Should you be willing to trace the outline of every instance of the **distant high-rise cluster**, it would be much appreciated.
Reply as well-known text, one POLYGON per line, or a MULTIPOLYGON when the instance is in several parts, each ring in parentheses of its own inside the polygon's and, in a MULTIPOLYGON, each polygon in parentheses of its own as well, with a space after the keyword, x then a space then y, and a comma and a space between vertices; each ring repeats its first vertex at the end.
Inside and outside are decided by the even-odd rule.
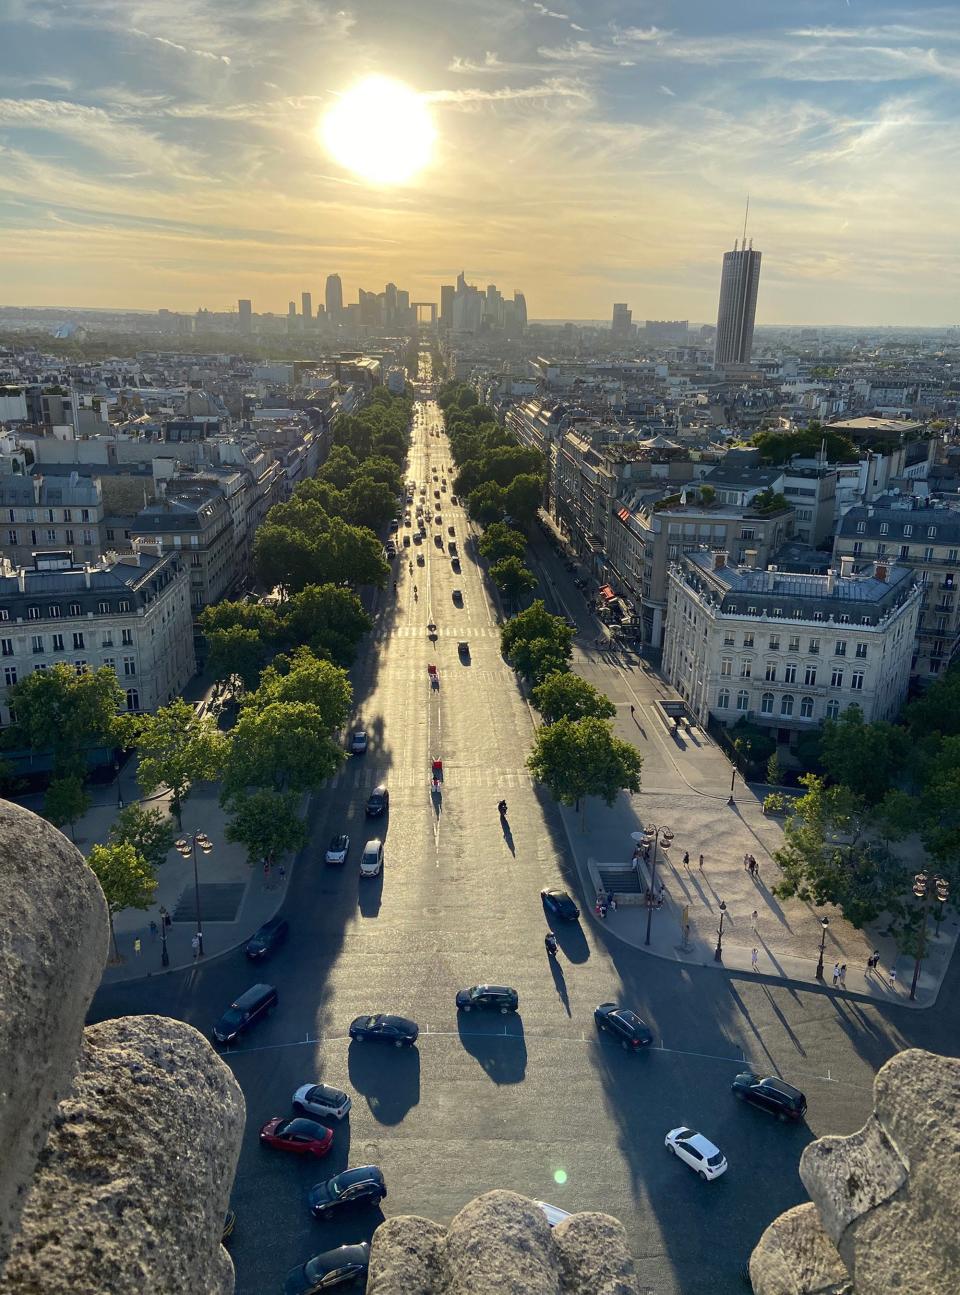
POLYGON ((752 241, 748 247, 745 239, 739 251, 736 240, 734 250, 724 254, 720 293, 715 350, 715 365, 748 364, 751 357, 762 253, 752 249, 752 241))
POLYGON ((441 285, 440 326, 442 330, 456 333, 475 334, 482 332, 501 332, 510 337, 518 337, 524 333, 527 323, 527 308, 524 294, 515 289, 512 300, 504 297, 495 284, 488 284, 484 291, 466 282, 465 275, 461 270, 455 285, 441 285))
POLYGON ((633 334, 632 313, 626 303, 614 303, 611 325, 611 336, 616 339, 623 340, 630 338, 633 334))

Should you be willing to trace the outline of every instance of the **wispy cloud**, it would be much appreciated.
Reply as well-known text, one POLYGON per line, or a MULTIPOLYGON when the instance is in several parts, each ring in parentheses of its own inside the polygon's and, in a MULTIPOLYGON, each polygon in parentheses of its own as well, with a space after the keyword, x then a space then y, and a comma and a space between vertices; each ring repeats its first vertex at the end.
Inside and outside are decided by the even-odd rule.
POLYGON ((497 103, 516 101, 552 99, 570 99, 591 102, 592 96, 587 86, 580 80, 556 77, 524 87, 502 87, 497 89, 479 88, 470 88, 428 91, 423 97, 430 102, 456 105, 460 104, 497 103))
POLYGON ((109 114, 101 108, 69 102, 44 99, 9 99, 0 99, 0 126, 44 132, 66 138, 109 159, 136 162, 143 168, 177 172, 185 176, 193 171, 194 155, 182 145, 168 143, 155 134, 109 114))
POLYGON ((137 28, 128 28, 130 34, 152 41, 160 45, 181 53, 195 56, 212 61, 230 65, 231 61, 229 56, 208 51, 189 47, 162 36, 154 35, 137 28))

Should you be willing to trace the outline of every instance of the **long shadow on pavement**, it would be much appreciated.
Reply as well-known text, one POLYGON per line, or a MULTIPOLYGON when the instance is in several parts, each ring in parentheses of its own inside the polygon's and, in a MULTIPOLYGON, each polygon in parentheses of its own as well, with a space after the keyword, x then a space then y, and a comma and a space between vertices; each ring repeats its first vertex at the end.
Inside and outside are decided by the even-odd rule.
POLYGON ((476 1013, 458 1013, 458 1032, 462 1046, 479 1064, 493 1082, 499 1085, 521 1083, 526 1078, 527 1052, 522 1021, 518 1013, 512 1014, 506 1023, 502 1019, 485 1020, 476 1013))
POLYGON ((416 1047, 392 1048, 382 1044, 359 1043, 353 1041, 348 1049, 348 1070, 350 1082, 355 1091, 365 1097, 371 1113, 380 1124, 398 1125, 420 1100, 420 1083, 421 1063, 419 1051, 416 1047))

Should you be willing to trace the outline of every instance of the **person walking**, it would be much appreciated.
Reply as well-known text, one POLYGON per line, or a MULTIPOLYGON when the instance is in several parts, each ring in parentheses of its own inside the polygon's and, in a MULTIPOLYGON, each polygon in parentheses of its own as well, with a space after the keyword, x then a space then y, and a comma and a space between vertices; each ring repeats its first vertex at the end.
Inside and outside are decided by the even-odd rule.
POLYGON ((755 935, 757 933, 758 917, 758 911, 753 909, 752 916, 752 928, 755 935))
POLYGON ((845 988, 845 979, 847 967, 846 964, 841 964, 839 972, 839 986, 845 988))
POLYGON ((879 951, 875 949, 872 955, 872 967, 875 973, 879 967, 880 955, 879 951))
POLYGON ((840 965, 838 961, 834 966, 832 978, 833 987, 836 987, 838 983, 840 972, 840 965))
POLYGON ((683 857, 683 865, 689 867, 689 852, 685 851, 683 857))
POLYGON ((889 973, 891 984, 896 985, 897 975, 896 966, 891 966, 890 973, 889 973))
POLYGON ((152 939, 156 939, 159 929, 157 924, 155 920, 151 920, 149 926, 150 932, 152 939))
POLYGON ((872 954, 867 959, 865 971, 865 975, 868 975, 873 972, 874 968, 874 960, 872 954))
POLYGON ((191 945, 194 961, 198 960, 200 943, 198 935, 194 934, 191 941, 191 945))
POLYGON ((701 852, 699 856, 699 871, 702 872, 704 871, 704 854, 701 852))
POLYGON ((752 970, 757 972, 758 968, 758 950, 755 946, 752 950, 751 960, 752 970))
POLYGON ((743 857, 743 865, 745 870, 750 871, 750 857, 748 853, 745 853, 743 857))

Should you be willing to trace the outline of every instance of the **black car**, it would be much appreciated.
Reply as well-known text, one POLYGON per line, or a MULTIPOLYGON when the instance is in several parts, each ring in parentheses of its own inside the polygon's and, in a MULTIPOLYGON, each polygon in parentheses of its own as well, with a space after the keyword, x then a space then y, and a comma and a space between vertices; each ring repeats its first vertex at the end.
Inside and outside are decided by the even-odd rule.
POLYGON ((357 1204, 377 1204, 388 1195, 382 1172, 377 1166, 366 1166, 347 1170, 326 1181, 313 1185, 308 1194, 309 1208, 315 1217, 320 1218, 337 1212, 344 1207, 357 1204))
POLYGON ((618 1038, 623 1048, 636 1050, 653 1043, 653 1033, 641 1018, 629 1009, 619 1007, 615 1002, 601 1003, 595 1010, 594 1015, 596 1024, 601 1031, 608 1032, 618 1038))
POLYGON ((732 1084, 732 1091, 739 1100, 745 1101, 776 1115, 782 1120, 801 1120, 807 1111, 807 1102, 805 1096, 800 1090, 774 1077, 761 1078, 748 1070, 737 1075, 732 1084))
POLYGON ((544 907, 548 913, 564 920, 574 921, 579 918, 580 912, 574 901, 565 891, 554 889, 543 889, 540 893, 544 907))
POLYGON ((284 1295, 317 1295, 328 1290, 338 1290, 361 1285, 366 1278, 369 1260, 369 1243, 363 1242, 358 1244, 344 1245, 317 1255, 290 1271, 284 1284, 284 1295))
POLYGON ((451 561, 451 568, 454 573, 461 573, 461 566, 460 561, 458 557, 454 557, 451 561))
POLYGON ((374 788, 366 803, 366 816, 377 817, 383 815, 389 806, 389 792, 385 785, 381 784, 374 788))
POLYGON ((288 934, 288 923, 284 918, 274 917, 262 925, 246 944, 244 950, 247 957, 252 960, 262 960, 267 957, 286 941, 288 934))
POLYGON ((351 1039, 358 1042, 373 1041, 391 1043, 398 1047, 403 1046, 412 1046, 418 1038, 419 1028, 416 1022, 400 1016, 383 1013, 356 1017, 349 1027, 349 1034, 351 1039))
POLYGON ((504 986, 478 985, 458 992, 456 996, 456 1010, 466 1012, 476 1009, 497 1009, 503 1014, 518 1011, 519 998, 516 989, 504 986))

